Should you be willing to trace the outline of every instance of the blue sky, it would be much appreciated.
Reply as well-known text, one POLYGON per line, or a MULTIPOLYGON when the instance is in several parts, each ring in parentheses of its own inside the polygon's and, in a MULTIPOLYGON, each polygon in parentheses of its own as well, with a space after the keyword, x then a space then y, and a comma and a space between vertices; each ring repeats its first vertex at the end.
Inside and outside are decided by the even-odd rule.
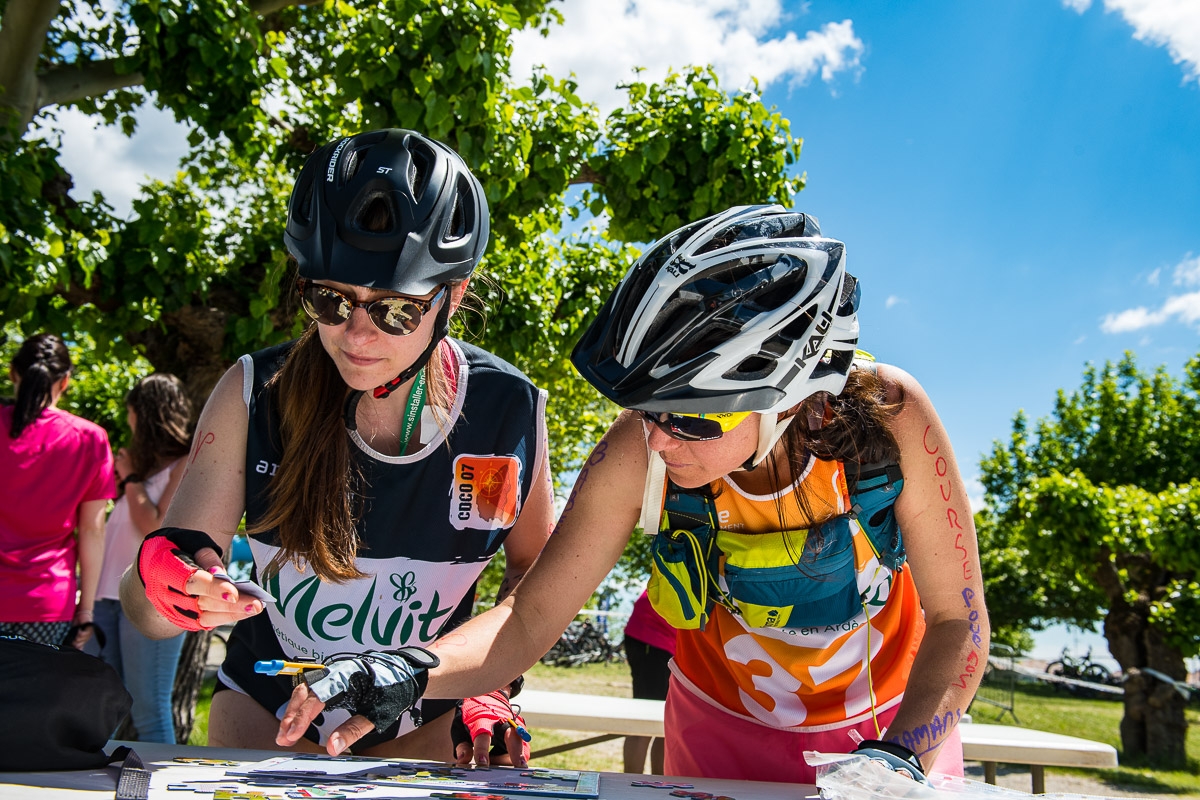
POLYGON ((712 61, 729 87, 747 85, 748 74, 759 78, 765 102, 779 108, 805 143, 799 166, 809 183, 794 205, 819 216, 825 234, 846 241, 850 268, 863 282, 862 347, 907 369, 923 383, 941 412, 978 508, 978 463, 995 439, 1006 439, 1018 408, 1035 418, 1049 414, 1058 388, 1077 388, 1086 362, 1115 361, 1131 349, 1145 368, 1163 364, 1175 375, 1200 348, 1200 8, 1196 0, 1008 0, 1000 4, 947 0, 895 3, 689 0, 621 3, 569 0, 565 35, 555 46, 535 45, 553 72, 577 71, 585 96, 618 102, 605 88, 624 76, 613 62, 625 59, 647 66, 647 78, 692 59, 712 61))
MULTIPOLYGON (((1076 388, 1085 363, 1115 360, 1131 349, 1145 367, 1163 364, 1175 375, 1200 348, 1200 2, 1190 0, 1017 0, 989 3, 936 0, 896 3, 754 0, 567 0, 559 4, 567 23, 548 38, 520 36, 513 59, 517 75, 542 62, 555 74, 576 73, 581 95, 610 110, 620 97, 613 87, 643 66, 645 80, 660 77, 667 67, 712 62, 729 89, 758 77, 766 103, 779 107, 805 144, 800 164, 809 181, 795 206, 818 216, 826 234, 847 242, 850 269, 863 281, 862 347, 909 370, 926 386, 947 425, 975 503, 979 503, 978 462, 994 439, 1007 437, 1015 411, 1023 408, 1034 418, 1049 414, 1057 388, 1076 388)), ((184 133, 162 114, 146 113, 133 141, 65 113, 66 144, 88 142, 68 164, 80 193, 101 185, 119 210, 127 209, 142 174, 169 176, 184 146, 184 133)))
MULTIPOLYGON (((1081 13, 1044 0, 1011 0, 996 4, 944 2, 870 4, 876 13, 854 16, 855 32, 864 44, 858 75, 765 94, 789 116, 805 143, 802 160, 809 181, 797 204, 818 213, 827 234, 846 240, 851 268, 863 281, 862 344, 883 359, 904 366, 921 380, 940 409, 967 477, 977 474, 978 456, 1009 432, 1011 416, 1021 407, 1034 417, 1049 414, 1056 389, 1077 387, 1084 363, 1118 359, 1132 349, 1145 366, 1164 364, 1175 374, 1200 348, 1200 295, 1174 303, 1182 313, 1160 313, 1171 298, 1186 298, 1200 287, 1200 86, 1163 49, 1135 40, 1124 17, 1095 6, 1081 13)), ((853 15, 853 7, 813 3, 808 15, 853 15)))

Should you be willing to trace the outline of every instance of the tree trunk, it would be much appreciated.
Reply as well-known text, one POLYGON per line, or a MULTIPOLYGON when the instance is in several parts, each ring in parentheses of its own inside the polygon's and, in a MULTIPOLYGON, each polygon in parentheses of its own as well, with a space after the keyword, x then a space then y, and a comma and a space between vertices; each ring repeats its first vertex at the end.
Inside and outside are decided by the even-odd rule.
POLYGON ((172 708, 177 744, 186 744, 194 726, 196 702, 204 677, 211 635, 211 631, 195 631, 186 634, 178 666, 172 698, 172 708))
POLYGON ((1143 671, 1147 667, 1179 681, 1186 677, 1186 666, 1181 653, 1163 641, 1162 637, 1149 623, 1148 618, 1126 604, 1111 610, 1105 620, 1105 634, 1111 653, 1121 666, 1124 676, 1124 715, 1120 724, 1123 758, 1136 763, 1145 763, 1161 768, 1184 769, 1187 762, 1185 747, 1187 727, 1185 712, 1186 701, 1173 686, 1143 671))

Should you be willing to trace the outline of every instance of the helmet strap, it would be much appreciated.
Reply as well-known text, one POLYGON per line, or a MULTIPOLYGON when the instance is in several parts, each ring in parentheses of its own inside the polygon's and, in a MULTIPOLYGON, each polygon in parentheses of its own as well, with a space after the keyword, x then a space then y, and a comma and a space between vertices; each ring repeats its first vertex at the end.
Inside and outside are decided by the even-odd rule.
MULTIPOLYGON (((428 362, 434 350, 448 333, 448 321, 450 304, 447 299, 439 309, 434 325, 434 330, 429 343, 413 363, 392 380, 374 389, 373 394, 374 399, 384 399, 406 382, 415 376, 428 362)), ((348 430, 353 431, 357 429, 356 410, 364 392, 360 390, 352 390, 347 397, 344 406, 344 420, 348 430)))
POLYGON ((797 416, 793 414, 781 419, 778 413, 761 412, 759 419, 758 441, 755 454, 742 465, 742 470, 749 471, 757 467, 773 449, 791 423, 797 416))
POLYGON ((647 445, 648 468, 644 490, 640 523, 645 535, 656 535, 659 531, 664 501, 664 493, 666 481, 666 467, 665 462, 659 453, 653 450, 647 445))

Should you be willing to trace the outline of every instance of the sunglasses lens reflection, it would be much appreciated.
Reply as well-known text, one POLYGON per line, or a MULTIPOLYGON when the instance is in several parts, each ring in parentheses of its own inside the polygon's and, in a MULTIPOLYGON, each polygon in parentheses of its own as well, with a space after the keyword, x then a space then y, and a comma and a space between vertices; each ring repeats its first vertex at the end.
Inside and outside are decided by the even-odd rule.
POLYGON ((662 413, 639 411, 643 418, 654 424, 661 430, 676 439, 687 441, 705 441, 719 438, 724 434, 720 425, 716 420, 662 413))
MULTIPOLYGON (((352 299, 333 288, 318 284, 307 282, 302 284, 301 295, 301 305, 310 317, 320 323, 332 326, 341 325, 350 319, 356 304, 352 299)), ((407 335, 415 331, 420 326, 424 312, 422 306, 410 299, 402 297, 388 297, 364 305, 374 324, 382 331, 391 335, 407 335)), ((435 302, 440 294, 428 302, 435 302)))
POLYGON ((375 302, 370 306, 369 311, 371 317, 375 323, 381 330, 394 335, 406 335, 415 331, 421 323, 422 315, 420 307, 408 300, 401 298, 386 298, 375 302))
POLYGON ((350 318, 352 311, 352 306, 346 297, 327 287, 311 283, 305 285, 301 297, 304 310, 316 321, 329 325, 340 325, 350 318))

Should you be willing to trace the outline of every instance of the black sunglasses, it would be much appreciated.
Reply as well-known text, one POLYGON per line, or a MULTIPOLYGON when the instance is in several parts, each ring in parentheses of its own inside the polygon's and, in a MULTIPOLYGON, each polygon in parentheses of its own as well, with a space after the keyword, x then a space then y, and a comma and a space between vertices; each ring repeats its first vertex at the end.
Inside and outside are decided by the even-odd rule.
POLYGON ((721 438, 727 431, 731 430, 747 416, 747 412, 722 413, 719 418, 634 410, 646 421, 653 424, 672 438, 685 441, 708 441, 721 438))
POLYGON ((302 306, 308 315, 317 322, 333 326, 341 325, 349 320, 355 308, 363 308, 377 328, 390 335, 404 336, 413 333, 420 325, 423 317, 445 294, 447 287, 443 284, 436 294, 428 300, 399 295, 361 302, 331 287, 300 278, 297 284, 302 306))

